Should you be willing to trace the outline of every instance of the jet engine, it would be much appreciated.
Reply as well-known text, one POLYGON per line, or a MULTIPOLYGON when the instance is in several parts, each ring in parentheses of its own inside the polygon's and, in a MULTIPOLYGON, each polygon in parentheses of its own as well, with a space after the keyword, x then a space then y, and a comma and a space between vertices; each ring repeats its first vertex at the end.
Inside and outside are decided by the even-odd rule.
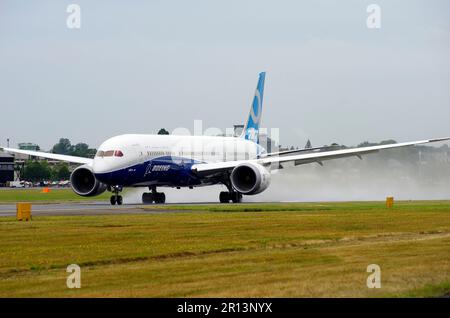
POLYGON ((71 186, 74 192, 79 195, 87 197, 94 196, 98 195, 104 192, 107 188, 107 186, 96 179, 91 167, 88 165, 84 165, 75 169, 70 176, 71 186))
POLYGON ((239 192, 243 194, 250 195, 257 194, 265 190, 269 186, 271 178, 270 172, 266 170, 263 166, 253 163, 247 162, 241 164, 237 166, 232 170, 230 178, 233 187, 239 192))

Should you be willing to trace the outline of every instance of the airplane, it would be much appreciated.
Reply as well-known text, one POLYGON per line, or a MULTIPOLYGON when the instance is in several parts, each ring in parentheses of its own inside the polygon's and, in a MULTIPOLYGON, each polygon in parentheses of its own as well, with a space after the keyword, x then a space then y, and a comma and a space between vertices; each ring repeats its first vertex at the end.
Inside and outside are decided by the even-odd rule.
POLYGON ((130 134, 115 136, 102 143, 93 159, 42 152, 0 147, 4 151, 80 164, 70 175, 71 187, 76 194, 87 197, 96 196, 107 190, 111 192, 110 203, 120 205, 124 202, 120 192, 127 187, 145 187, 150 190, 142 195, 143 204, 166 203, 165 193, 156 191, 158 187, 196 187, 223 184, 229 190, 220 192, 219 199, 220 203, 241 202, 243 195, 254 195, 262 192, 269 187, 272 173, 286 163, 297 165, 312 163, 318 163, 322 165, 322 161, 352 156, 358 157, 383 150, 449 140, 450 137, 356 148, 339 149, 322 147, 269 153, 259 144, 259 132, 261 123, 264 87, 266 72, 260 72, 255 93, 250 108, 249 114, 240 137, 130 134))

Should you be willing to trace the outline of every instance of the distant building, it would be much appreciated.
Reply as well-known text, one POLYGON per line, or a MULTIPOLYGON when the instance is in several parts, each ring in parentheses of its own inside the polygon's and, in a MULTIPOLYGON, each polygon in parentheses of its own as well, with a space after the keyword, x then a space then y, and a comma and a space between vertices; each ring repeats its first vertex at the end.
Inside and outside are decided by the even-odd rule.
POLYGON ((263 147, 265 148, 268 153, 280 151, 277 148, 276 142, 269 137, 268 138, 267 134, 260 134, 259 139, 259 144, 263 147))
POLYGON ((40 148, 37 144, 31 143, 19 143, 18 145, 19 149, 24 150, 39 151, 40 149, 40 148))
POLYGON ((8 181, 14 181, 14 156, 12 155, 0 152, 0 186, 5 186, 8 181))
MULTIPOLYGON (((31 143, 18 143, 18 148, 22 150, 40 151, 40 147, 37 144, 31 143)), ((25 161, 31 159, 31 156, 30 156, 23 154, 15 154, 15 159, 18 161, 25 161)))

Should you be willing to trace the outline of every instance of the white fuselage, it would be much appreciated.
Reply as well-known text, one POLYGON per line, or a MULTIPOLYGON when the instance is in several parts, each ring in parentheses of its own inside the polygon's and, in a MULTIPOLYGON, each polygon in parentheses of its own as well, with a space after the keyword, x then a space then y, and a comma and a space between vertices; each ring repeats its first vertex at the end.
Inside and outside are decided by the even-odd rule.
POLYGON ((200 136, 160 135, 146 135, 131 134, 117 136, 109 139, 102 143, 93 162, 92 167, 94 173, 98 179, 108 184, 133 185, 140 185, 155 184, 173 186, 191 185, 190 181, 182 180, 178 182, 176 175, 188 174, 192 165, 196 163, 211 163, 229 161, 254 159, 260 154, 265 152, 264 148, 253 142, 242 138, 228 137, 200 136))

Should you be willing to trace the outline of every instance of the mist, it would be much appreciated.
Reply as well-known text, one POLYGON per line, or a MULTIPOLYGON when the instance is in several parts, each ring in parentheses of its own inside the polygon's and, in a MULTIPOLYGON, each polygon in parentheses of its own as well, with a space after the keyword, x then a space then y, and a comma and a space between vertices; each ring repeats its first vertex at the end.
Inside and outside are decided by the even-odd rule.
MULTIPOLYGON (((292 201, 296 202, 323 201, 346 201, 383 200, 388 196, 392 196, 397 200, 429 200, 450 199, 450 149, 445 145, 439 148, 424 146, 390 150, 364 156, 362 160, 356 157, 324 161, 322 166, 316 163, 297 166, 285 165, 283 169, 273 172, 271 185, 263 193, 252 196, 244 196, 243 202, 292 201)), ((226 191, 226 187, 218 185, 207 187, 200 187, 192 189, 183 189, 161 188, 157 191, 166 192, 166 203, 205 202, 218 202, 219 191, 226 191)), ((143 188, 125 190, 124 195, 124 203, 141 203, 141 194, 147 190, 143 188)))

